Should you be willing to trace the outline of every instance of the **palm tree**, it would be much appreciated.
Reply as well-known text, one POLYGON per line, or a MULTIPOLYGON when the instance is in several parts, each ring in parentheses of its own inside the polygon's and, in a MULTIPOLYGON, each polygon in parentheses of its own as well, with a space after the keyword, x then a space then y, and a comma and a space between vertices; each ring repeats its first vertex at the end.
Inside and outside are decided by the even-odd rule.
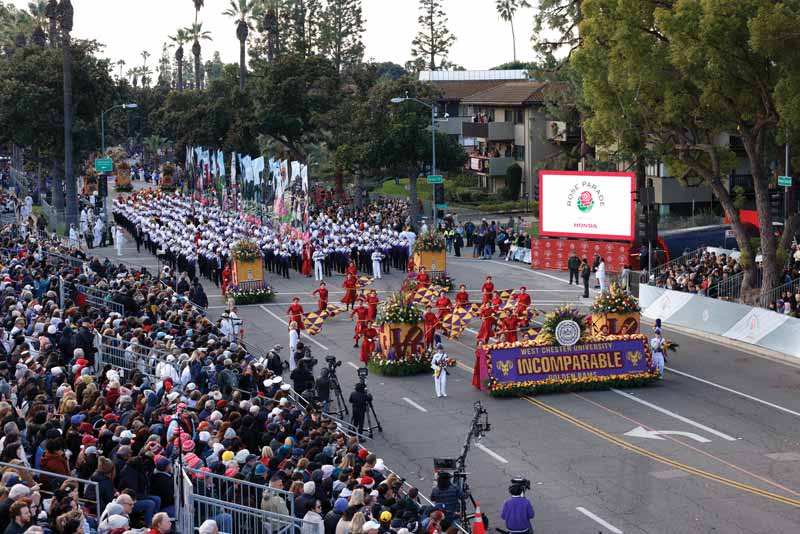
POLYGON ((118 65, 120 70, 119 73, 119 79, 121 80, 123 77, 123 68, 126 64, 125 59, 121 59, 116 62, 117 67, 118 65))
POLYGON ((250 28, 249 18, 254 8, 254 0, 229 0, 230 7, 222 13, 235 19, 236 27, 236 36, 240 43, 240 78, 239 83, 240 87, 240 91, 244 92, 246 72, 246 43, 250 28))
POLYGON ((130 78, 130 83, 135 87, 139 86, 138 85, 138 81, 139 69, 138 67, 133 67, 126 72, 127 77, 130 78))
POLYGON ((496 9, 501 19, 510 23, 512 35, 513 53, 513 59, 515 63, 517 61, 516 50, 515 32, 514 28, 513 19, 515 14, 518 9, 529 8, 532 6, 525 0, 496 0, 496 9))
POLYGON ((44 0, 38 0, 33 2, 28 2, 28 11, 36 27, 41 27, 48 23, 47 7, 48 3, 44 0))
POLYGON ((45 13, 49 23, 49 27, 48 38, 51 48, 56 48, 58 45, 58 9, 57 0, 48 0, 46 7, 45 13))
POLYGON ((200 63, 200 58, 201 48, 200 41, 202 37, 198 35, 201 27, 198 22, 199 12, 202 7, 204 7, 204 0, 192 0, 195 10, 195 15, 194 24, 189 28, 190 34, 193 34, 194 42, 192 47, 195 63, 195 81, 196 89, 202 89, 202 67, 200 63))
POLYGON ((152 135, 143 139, 143 144, 145 151, 145 160, 151 163, 154 162, 154 168, 159 166, 159 152, 166 143, 168 139, 156 135, 152 135))
POLYGON ((201 46, 200 42, 203 40, 212 40, 209 31, 202 30, 202 23, 196 23, 187 29, 190 38, 193 42, 192 51, 194 56, 195 84, 195 89, 202 89, 203 85, 202 81, 203 77, 203 72, 200 58, 201 52, 201 46))
POLYGON ((278 21, 279 15, 279 11, 284 4, 284 0, 263 0, 254 7, 253 13, 253 17, 261 21, 262 30, 267 33, 267 55, 269 62, 273 61, 274 57, 279 53, 278 45, 279 29, 278 21))
POLYGON ((64 116, 64 148, 65 152, 64 167, 64 178, 66 197, 66 216, 67 224, 78 224, 78 209, 77 184, 74 176, 73 163, 73 137, 72 133, 73 123, 72 84, 72 66, 70 34, 73 27, 74 10, 70 0, 61 0, 58 9, 62 42, 63 72, 64 116))
POLYGON ((169 36, 169 39, 174 42, 177 46, 175 57, 177 64, 177 91, 183 91, 184 86, 183 81, 183 64, 184 52, 183 45, 189 41, 189 36, 187 30, 183 28, 179 28, 173 36, 169 36))
POLYGON ((152 55, 146 50, 140 54, 143 59, 143 64, 141 72, 142 72, 142 86, 145 87, 148 85, 149 80, 147 76, 149 72, 147 65, 147 59, 152 55))

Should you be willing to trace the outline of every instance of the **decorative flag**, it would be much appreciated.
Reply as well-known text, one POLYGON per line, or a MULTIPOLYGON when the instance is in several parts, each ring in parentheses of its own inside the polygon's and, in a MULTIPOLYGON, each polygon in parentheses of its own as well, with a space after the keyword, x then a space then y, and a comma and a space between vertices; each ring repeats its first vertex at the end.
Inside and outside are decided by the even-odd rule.
POLYGON ((236 152, 232 153, 231 164, 231 184, 234 185, 236 184, 236 152))
POLYGON ((308 191, 308 166, 306 165, 302 165, 300 175, 301 175, 302 183, 302 190, 307 193, 308 191))
POLYGON ((300 162, 295 161, 291 161, 291 183, 294 184, 296 180, 300 178, 300 172, 301 166, 300 162))
POLYGON ((261 182, 261 173, 264 169, 264 156, 260 156, 252 160, 251 163, 253 169, 254 181, 255 185, 260 186, 261 182))
POLYGON ((222 151, 218 151, 217 154, 217 164, 218 174, 223 177, 224 177, 226 173, 225 174, 224 152, 222 151))
POLYGON ((281 160, 281 172, 282 190, 284 191, 288 188, 289 182, 289 162, 286 160, 281 160))
POLYGON ((357 287, 360 288, 366 287, 372 284, 374 280, 374 278, 364 275, 358 277, 357 282, 357 287))

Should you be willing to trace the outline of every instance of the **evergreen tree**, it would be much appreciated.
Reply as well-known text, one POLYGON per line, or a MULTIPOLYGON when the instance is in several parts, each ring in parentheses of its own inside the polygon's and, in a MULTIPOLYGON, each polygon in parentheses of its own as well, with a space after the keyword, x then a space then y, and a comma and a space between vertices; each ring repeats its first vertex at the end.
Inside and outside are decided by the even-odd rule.
POLYGON ((364 21, 362 15, 361 0, 329 0, 321 16, 319 47, 322 53, 331 59, 338 73, 348 66, 360 63, 364 53, 364 46, 362 40, 362 35, 364 31, 364 21))
POLYGON ((451 33, 447 25, 448 21, 440 0, 419 0, 419 6, 420 14, 418 18, 419 31, 412 42, 412 58, 425 60, 430 70, 447 67, 447 58, 450 48, 457 38, 451 33))

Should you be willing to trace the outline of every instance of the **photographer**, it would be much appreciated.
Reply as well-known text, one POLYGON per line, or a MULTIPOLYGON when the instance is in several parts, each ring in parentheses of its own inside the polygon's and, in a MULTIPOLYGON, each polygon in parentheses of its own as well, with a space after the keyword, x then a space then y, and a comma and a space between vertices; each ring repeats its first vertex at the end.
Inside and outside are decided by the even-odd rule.
POLYGON ((434 503, 443 505, 446 519, 452 523, 456 522, 459 518, 461 503, 467 496, 459 488, 452 484, 451 479, 451 474, 445 470, 438 473, 437 485, 431 492, 431 499, 434 503))
POLYGON ((322 412, 326 414, 328 413, 330 402, 330 387, 331 389, 330 370, 328 367, 323 367, 320 372, 320 376, 316 382, 316 392, 317 400, 322 404, 322 412))
POLYGON ((272 348, 267 355, 267 359, 266 366, 275 376, 280 376, 283 374, 284 368, 283 362, 281 358, 280 353, 283 347, 279 344, 275 344, 272 348))
POLYGON ((506 527, 510 534, 532 534, 533 532, 530 521, 534 518, 535 513, 530 501, 525 497, 524 492, 525 487, 516 480, 513 480, 509 490, 511 497, 505 501, 502 508, 501 517, 505 521, 506 527))
POLYGON ((363 433, 365 415, 368 408, 368 403, 372 401, 372 396, 366 390, 366 386, 363 382, 359 382, 355 387, 349 398, 349 401, 353 408, 353 412, 351 422, 357 428, 359 433, 363 433))
POLYGON ((290 373, 290 378, 293 382, 295 391, 301 393, 309 389, 314 389, 314 384, 315 380, 312 371, 313 366, 316 362, 312 358, 304 357, 299 362, 298 366, 290 373))

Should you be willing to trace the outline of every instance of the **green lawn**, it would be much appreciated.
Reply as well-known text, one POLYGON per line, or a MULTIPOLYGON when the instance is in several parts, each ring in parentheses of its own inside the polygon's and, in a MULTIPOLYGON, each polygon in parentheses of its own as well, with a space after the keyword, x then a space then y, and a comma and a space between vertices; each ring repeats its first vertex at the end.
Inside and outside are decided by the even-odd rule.
MULTIPOLYGON (((376 188, 373 192, 378 195, 402 198, 408 198, 409 192, 406 188, 409 184, 409 178, 404 178, 399 181, 400 185, 396 184, 394 180, 385 181, 380 188, 376 188)), ((417 196, 423 200, 430 200, 432 195, 432 190, 433 186, 427 184, 425 179, 419 179, 417 182, 417 196)))

